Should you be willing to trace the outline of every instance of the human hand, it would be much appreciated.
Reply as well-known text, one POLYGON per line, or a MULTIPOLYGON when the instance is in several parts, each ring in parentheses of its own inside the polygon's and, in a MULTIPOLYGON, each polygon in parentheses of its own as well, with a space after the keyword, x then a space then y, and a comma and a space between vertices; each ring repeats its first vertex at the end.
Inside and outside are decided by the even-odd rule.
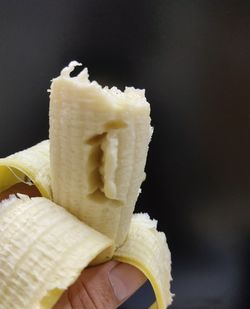
MULTIPOLYGON (((115 309, 125 301, 141 286, 145 283, 146 279, 144 275, 136 268, 130 265, 112 260, 103 264, 85 269, 81 274, 74 284, 67 289, 54 307, 53 309, 115 309)), ((39 192, 35 186, 32 186, 20 183, 1 193, 0 194, 0 201, 6 198, 11 194, 20 193, 26 194, 30 196, 40 196, 39 192)))

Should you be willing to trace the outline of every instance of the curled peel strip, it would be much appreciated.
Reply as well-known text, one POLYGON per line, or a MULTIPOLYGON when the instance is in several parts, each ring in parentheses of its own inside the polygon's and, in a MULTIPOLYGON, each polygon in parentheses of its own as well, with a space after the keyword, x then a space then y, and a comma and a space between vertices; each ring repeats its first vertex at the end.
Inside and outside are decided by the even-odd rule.
POLYGON ((50 174, 49 142, 48 140, 47 140, 41 142, 34 146, 22 151, 16 153, 5 158, 0 158, 0 192, 1 192, 9 188, 15 184, 21 182, 28 183, 32 182, 37 188, 40 192, 42 196, 52 199, 52 196, 50 174))
POLYGON ((14 198, 2 204, 8 203, 5 210, 0 216, 0 240, 1 244, 0 261, 0 309, 19 308, 32 309, 36 308, 43 309, 49 309, 55 304, 65 289, 67 289, 77 278, 82 270, 95 258, 113 244, 112 240, 92 229, 62 208, 44 197, 30 198, 21 194, 20 198, 14 198))

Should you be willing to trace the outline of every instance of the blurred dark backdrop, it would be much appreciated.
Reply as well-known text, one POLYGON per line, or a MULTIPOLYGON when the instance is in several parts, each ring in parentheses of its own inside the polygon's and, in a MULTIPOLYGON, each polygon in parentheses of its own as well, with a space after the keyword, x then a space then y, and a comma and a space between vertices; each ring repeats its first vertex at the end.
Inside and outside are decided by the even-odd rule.
MULTIPOLYGON (((116 85, 123 89, 125 85, 144 88, 152 109, 152 121, 155 129, 147 163, 147 178, 137 205, 137 211, 149 212, 151 216, 159 219, 159 228, 166 232, 173 259, 173 291, 176 295, 172 309, 228 308, 249 308, 250 231, 250 160, 250 1, 185 1, 173 0, 135 1, 95 0, 27 1, 9 0, 0 2, 0 143, 0 155, 4 156, 32 145, 48 137, 48 95, 46 91, 50 85, 50 79, 58 75, 61 69, 71 60, 78 60, 88 67, 92 78, 104 85, 116 85)), ((148 285, 126 304, 122 308, 146 308, 152 297, 148 285)))

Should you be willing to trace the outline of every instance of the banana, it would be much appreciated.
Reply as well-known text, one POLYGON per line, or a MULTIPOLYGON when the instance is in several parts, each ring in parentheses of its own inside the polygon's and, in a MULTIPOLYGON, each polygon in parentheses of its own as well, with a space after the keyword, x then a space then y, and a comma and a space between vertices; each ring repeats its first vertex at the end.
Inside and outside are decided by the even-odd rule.
POLYGON ((150 122, 150 107, 146 100, 142 91, 129 88, 123 93, 115 88, 103 88, 95 82, 89 82, 86 68, 74 78, 69 76, 78 62, 72 62, 69 66, 62 70, 61 75, 52 81, 50 97, 50 141, 44 141, 30 148, 0 160, 0 193, 18 182, 35 183, 43 198, 32 198, 22 195, 14 196, 0 203, 0 245, 4 249, 0 251, 0 309, 50 309, 57 302, 64 290, 68 288, 86 266, 99 263, 111 258, 133 265, 142 271, 151 283, 156 296, 156 302, 149 308, 164 309, 172 302, 172 295, 170 291, 171 271, 171 259, 165 234, 157 231, 156 221, 151 219, 145 214, 133 214, 135 203, 138 196, 141 184, 145 177, 144 170, 148 147, 152 133, 150 122))
POLYGON ((87 69, 85 69, 76 76, 71 78, 70 74, 79 63, 71 62, 69 66, 63 69, 60 76, 52 80, 50 92, 50 148, 52 188, 54 201, 65 208, 92 227, 114 240, 117 248, 123 243, 127 235, 135 205, 139 192, 141 184, 145 177, 144 169, 148 150, 148 145, 151 138, 152 130, 150 123, 150 107, 144 96, 144 91, 128 88, 123 92, 114 87, 110 89, 106 87, 102 88, 98 83, 89 81, 87 69))

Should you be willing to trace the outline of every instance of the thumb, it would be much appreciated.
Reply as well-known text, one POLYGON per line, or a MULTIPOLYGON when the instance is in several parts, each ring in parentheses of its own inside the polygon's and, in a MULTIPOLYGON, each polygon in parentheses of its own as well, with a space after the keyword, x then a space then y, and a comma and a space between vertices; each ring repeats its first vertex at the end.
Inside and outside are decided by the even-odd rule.
POLYGON ((145 283, 146 279, 144 275, 139 270, 132 266, 124 263, 120 263, 116 261, 111 261, 98 266, 88 268, 82 273, 78 279, 63 295, 53 309, 102 309, 104 308, 115 309, 125 301, 141 286, 145 283))

